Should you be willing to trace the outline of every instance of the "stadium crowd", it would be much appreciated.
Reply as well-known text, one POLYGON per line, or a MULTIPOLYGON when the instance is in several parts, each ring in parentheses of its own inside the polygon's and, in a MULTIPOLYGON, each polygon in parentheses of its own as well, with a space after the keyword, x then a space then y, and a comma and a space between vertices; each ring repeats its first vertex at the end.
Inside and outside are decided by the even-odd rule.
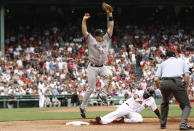
MULTIPOLYGON (((55 25, 46 25, 40 28, 29 26, 19 26, 15 29, 9 30, 6 32, 5 47, 5 57, 1 57, 0 62, 0 95, 8 95, 12 94, 17 95, 24 95, 29 94, 34 95, 38 95, 38 83, 42 81, 47 89, 46 94, 51 94, 55 95, 62 94, 72 94, 73 92, 77 92, 79 97, 82 97, 87 88, 87 81, 86 70, 88 62, 88 52, 87 45, 82 38, 79 28, 70 25, 62 28, 55 25)), ((175 51, 178 57, 186 61, 191 71, 191 83, 189 93, 190 97, 194 97, 194 79, 193 74, 194 70, 193 67, 194 57, 193 53, 194 35, 194 30, 186 26, 177 24, 172 26, 156 25, 158 26, 128 25, 121 27, 117 25, 114 30, 114 34, 109 52, 107 66, 109 66, 113 73, 112 90, 112 96, 120 96, 131 95, 135 89, 146 89, 147 87, 154 86, 153 81, 154 75, 158 66, 165 58, 165 51, 168 49, 175 51)), ((100 77, 99 80, 96 84, 97 87, 92 96, 96 95, 104 85, 103 81, 100 77)))

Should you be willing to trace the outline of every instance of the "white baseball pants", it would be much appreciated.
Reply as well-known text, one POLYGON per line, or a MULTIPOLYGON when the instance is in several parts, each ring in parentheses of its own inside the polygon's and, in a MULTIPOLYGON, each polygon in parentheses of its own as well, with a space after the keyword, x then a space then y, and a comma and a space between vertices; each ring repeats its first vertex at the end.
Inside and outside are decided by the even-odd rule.
POLYGON ((129 108, 129 106, 125 103, 120 106, 114 111, 108 114, 103 117, 101 117, 101 124, 106 124, 110 123, 115 120, 123 116, 127 117, 124 120, 125 123, 132 123, 143 122, 143 118, 142 118, 141 114, 137 113, 138 112, 135 112, 129 108))

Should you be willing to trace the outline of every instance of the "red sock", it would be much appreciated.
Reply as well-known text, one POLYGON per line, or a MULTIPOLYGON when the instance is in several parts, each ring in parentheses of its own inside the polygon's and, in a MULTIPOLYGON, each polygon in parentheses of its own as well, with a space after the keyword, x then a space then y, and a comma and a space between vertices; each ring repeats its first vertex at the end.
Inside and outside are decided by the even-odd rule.
POLYGON ((117 121, 118 120, 113 120, 112 124, 113 123, 116 123, 117 121))

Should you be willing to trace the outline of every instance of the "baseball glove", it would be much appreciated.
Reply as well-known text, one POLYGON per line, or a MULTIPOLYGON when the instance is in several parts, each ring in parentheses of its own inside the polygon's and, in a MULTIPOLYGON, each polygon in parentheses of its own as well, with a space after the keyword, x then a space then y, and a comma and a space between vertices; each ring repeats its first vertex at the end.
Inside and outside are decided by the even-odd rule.
POLYGON ((113 8, 108 4, 104 2, 102 4, 102 8, 106 13, 110 13, 113 12, 113 8))

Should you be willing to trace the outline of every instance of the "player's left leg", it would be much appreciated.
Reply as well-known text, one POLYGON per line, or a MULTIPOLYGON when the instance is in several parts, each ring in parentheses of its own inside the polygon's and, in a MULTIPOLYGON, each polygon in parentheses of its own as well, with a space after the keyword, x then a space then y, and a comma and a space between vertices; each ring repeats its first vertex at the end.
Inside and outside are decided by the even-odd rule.
POLYGON ((128 106, 124 105, 122 105, 118 108, 116 108, 118 109, 108 114, 103 117, 101 117, 100 123, 102 124, 106 124, 110 123, 119 118, 128 114, 129 113, 128 106))
POLYGON ((126 114, 126 118, 124 120, 125 123, 139 123, 143 122, 143 118, 142 117, 139 113, 135 112, 130 112, 127 116, 126 114))

